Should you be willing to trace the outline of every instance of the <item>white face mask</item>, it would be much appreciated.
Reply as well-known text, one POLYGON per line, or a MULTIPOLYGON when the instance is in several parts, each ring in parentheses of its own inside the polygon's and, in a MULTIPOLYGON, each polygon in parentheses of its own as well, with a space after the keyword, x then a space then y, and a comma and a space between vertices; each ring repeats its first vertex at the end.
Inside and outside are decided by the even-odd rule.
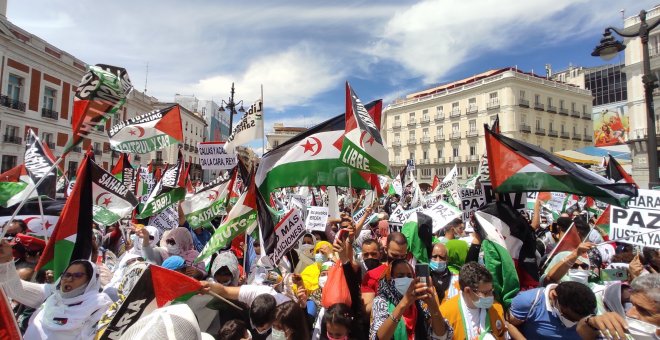
POLYGON ((272 328, 271 335, 271 339, 274 340, 285 340, 287 339, 286 334, 285 332, 274 328, 272 328))
POLYGON ((569 280, 574 282, 578 282, 587 285, 589 276, 589 272, 588 270, 576 269, 569 269, 568 274, 569 280))
POLYGON ((301 251, 305 256, 312 257, 314 246, 315 245, 306 244, 304 244, 300 246, 301 251))
POLYGON ((169 254, 174 255, 179 255, 180 253, 180 248, 178 244, 173 245, 167 244, 166 243, 166 248, 169 254))
POLYGON ((545 229, 549 226, 548 225, 547 223, 541 223, 540 226, 540 228, 545 229))
POLYGON ((405 295, 409 287, 413 280, 412 278, 407 277, 403 277, 401 278, 395 278, 394 281, 395 286, 397 290, 403 296, 405 295))
POLYGON ((626 317, 626 321, 629 327, 628 329, 630 333, 635 340, 650 340, 657 339, 656 334, 657 327, 650 323, 628 317, 626 317))
POLYGON ((325 275, 319 277, 318 284, 320 288, 324 288, 325 285, 327 281, 328 277, 329 276, 325 275))
POLYGON ((570 328, 574 326, 578 322, 576 322, 569 320, 563 316, 556 305, 553 305, 552 310, 553 308, 553 313, 559 318, 562 323, 566 328, 570 328))

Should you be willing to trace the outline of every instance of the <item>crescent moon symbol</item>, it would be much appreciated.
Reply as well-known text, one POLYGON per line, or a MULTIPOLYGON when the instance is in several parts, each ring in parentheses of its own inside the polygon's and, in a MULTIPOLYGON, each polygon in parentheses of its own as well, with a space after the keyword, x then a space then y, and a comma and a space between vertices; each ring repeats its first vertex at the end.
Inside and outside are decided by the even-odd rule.
POLYGON ((25 224, 28 225, 29 225, 30 221, 34 220, 32 219, 37 219, 37 218, 41 219, 38 217, 31 217, 24 219, 25 224))
POLYGON ((219 197, 219 191, 217 190, 210 190, 215 193, 215 199, 217 200, 219 197))
POLYGON ((362 131, 360 138, 360 145, 363 149, 364 147, 363 140, 367 132, 366 131, 362 131))
POLYGON ((317 150, 310 156, 314 156, 316 155, 320 152, 322 148, 322 144, 320 140, 318 138, 311 136, 309 137, 314 140, 317 144, 317 150))
POLYGON ((135 126, 135 128, 137 128, 140 133, 140 136, 139 134, 138 138, 144 136, 145 132, 144 128, 140 126, 135 126))
POLYGON ((96 197, 95 204, 95 205, 99 205, 99 202, 100 198, 107 194, 110 195, 110 193, 108 192, 104 192, 100 194, 96 197))

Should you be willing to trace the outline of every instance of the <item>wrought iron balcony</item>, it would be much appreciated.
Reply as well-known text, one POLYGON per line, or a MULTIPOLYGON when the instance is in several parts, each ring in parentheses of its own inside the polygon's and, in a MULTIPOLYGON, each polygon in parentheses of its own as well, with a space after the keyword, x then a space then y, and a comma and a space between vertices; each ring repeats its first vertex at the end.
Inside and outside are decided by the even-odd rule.
POLYGON ((22 144, 22 138, 19 137, 15 135, 4 135, 4 142, 7 143, 12 144, 16 144, 18 145, 22 144))
POLYGON ((549 129, 548 132, 548 136, 551 137, 558 137, 558 132, 557 130, 549 129))
POLYGON ((593 136, 589 134, 588 134, 584 136, 583 140, 588 142, 592 142, 593 140, 593 136))
POLYGON ((474 129, 470 129, 466 134, 467 137, 477 137, 478 135, 478 130, 474 129))
POLYGON ((582 112, 582 118, 586 120, 591 120, 592 118, 592 116, 590 112, 582 112))
POLYGON ((434 119, 436 122, 444 120, 445 116, 444 117, 444 113, 437 113, 434 118, 434 119))
POLYGON ((79 146, 74 146, 71 150, 73 151, 71 152, 81 153, 82 151, 81 147, 79 146))
POLYGON ((436 164, 438 164, 445 163, 445 159, 441 157, 442 158, 434 158, 434 159, 433 163, 436 164))
POLYGON ((23 102, 16 100, 13 99, 5 95, 1 95, 0 98, 0 105, 16 110, 20 111, 25 112, 26 108, 26 104, 23 102))
POLYGON ((572 137, 573 140, 582 140, 582 135, 578 133, 574 133, 572 137))
POLYGON ((572 110, 571 113, 571 117, 581 118, 579 117, 581 117, 581 113, 578 111, 572 110))
POLYGON ((392 146, 395 147, 400 147, 401 145, 401 141, 399 140, 395 140, 392 142, 392 146))
POLYGON ((41 112, 41 116, 45 118, 53 119, 57 120, 59 117, 59 113, 53 110, 48 109, 46 108, 42 108, 41 112))
POLYGON ((430 164, 430 160, 431 159, 425 158, 420 160, 420 164, 430 164))
POLYGON ((430 143, 430 137, 428 136, 423 136, 421 139, 421 143, 423 144, 427 144, 430 143))
POLYGON ((525 99, 519 99, 518 101, 518 105, 522 107, 526 107, 529 108, 529 101, 525 99))
POLYGON ((415 126, 416 124, 416 120, 414 119, 409 119, 407 125, 410 126, 415 126))
POLYGON ((418 144, 417 143, 417 139, 415 138, 409 138, 408 141, 408 145, 418 144))
POLYGON ((478 112, 478 106, 475 104, 470 104, 468 107, 466 114, 468 115, 475 114, 478 112))
POLYGON ((489 100, 489 101, 487 105, 487 110, 489 110, 496 109, 500 107, 499 99, 495 98, 497 99, 493 99, 489 100))
POLYGON ((466 161, 473 162, 479 161, 479 156, 477 155, 469 155, 471 156, 466 156, 466 161))
POLYGON ((540 103, 536 102, 538 103, 534 103, 534 109, 537 110, 543 111, 545 107, 544 108, 544 104, 540 103))
POLYGON ((460 108, 455 108, 451 110, 450 116, 451 118, 458 117, 459 117, 461 113, 460 108))
POLYGON ((570 135, 569 132, 563 132, 563 130, 560 134, 560 137, 564 139, 570 139, 570 135))
POLYGON ((520 124, 520 131, 526 133, 531 133, 531 126, 530 126, 526 124, 520 124))
POLYGON ((452 132, 450 138, 453 139, 460 139, 461 137, 461 133, 459 132, 452 132))
POLYGON ((93 151, 94 155, 98 156, 102 156, 102 150, 100 150, 94 149, 93 151))
POLYGON ((537 127, 535 133, 536 135, 540 135, 543 136, 547 133, 546 132, 544 128, 541 128, 537 127))
POLYGON ((556 113, 557 113, 557 107, 549 105, 548 104, 547 111, 547 112, 556 113))
POLYGON ((440 134, 442 135, 436 135, 434 138, 434 139, 436 142, 440 142, 445 140, 445 138, 444 134, 440 134))
POLYGON ((424 124, 429 123, 430 121, 430 116, 423 116, 421 119, 421 123, 424 124))
POLYGON ((566 116, 570 115, 568 113, 568 109, 559 107, 558 114, 566 116))
POLYGON ((393 122, 393 126, 392 124, 393 129, 397 129, 401 128, 401 123, 400 121, 397 121, 393 122))

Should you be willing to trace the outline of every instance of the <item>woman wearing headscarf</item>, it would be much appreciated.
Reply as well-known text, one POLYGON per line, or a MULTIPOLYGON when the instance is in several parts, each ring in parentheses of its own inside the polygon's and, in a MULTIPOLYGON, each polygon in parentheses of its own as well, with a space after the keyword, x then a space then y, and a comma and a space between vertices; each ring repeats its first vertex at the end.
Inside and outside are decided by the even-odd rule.
POLYGON ((310 292, 314 292, 320 288, 318 283, 321 270, 321 265, 325 262, 332 261, 333 253, 332 244, 326 241, 318 241, 314 248, 314 258, 315 262, 307 266, 301 273, 305 288, 310 292))
POLYGON ((370 329, 369 339, 373 340, 377 339, 382 340, 392 339, 397 340, 430 339, 452 339, 452 331, 441 313, 435 297, 434 288, 430 281, 424 282, 422 278, 415 278, 412 266, 404 259, 393 260, 388 268, 384 279, 380 281, 377 294, 373 301, 372 314, 372 321, 370 329))
POLYGON ((160 248, 153 248, 150 242, 148 243, 147 233, 146 229, 138 230, 138 234, 143 240, 142 246, 145 259, 149 262, 159 265, 168 257, 174 255, 182 256, 186 263, 186 275, 200 279, 206 275, 203 261, 193 265, 193 262, 199 253, 194 247, 191 234, 185 227, 178 227, 171 230, 165 239, 165 255, 160 251, 157 253, 153 251, 160 248))
POLYGON ((125 275, 127 268, 132 264, 136 262, 144 262, 144 258, 140 255, 135 254, 131 253, 126 253, 122 258, 119 263, 110 281, 107 285, 103 287, 103 292, 107 294, 113 301, 117 301, 120 298, 119 293, 119 286, 123 279, 125 275))
POLYGON ((127 253, 143 256, 143 245, 145 241, 141 236, 146 236, 148 239, 149 246, 152 248, 156 247, 160 239, 160 233, 159 229, 153 226, 148 225, 146 226, 138 227, 136 231, 135 236, 130 240, 133 242, 133 246, 127 253), (144 232, 140 233, 139 232, 142 228, 149 234, 144 235, 144 232))
POLYGON ((112 301, 105 293, 99 293, 100 286, 96 266, 88 260, 77 260, 72 262, 53 285, 35 283, 21 280, 18 276, 12 258, 11 246, 7 241, 2 240, 0 251, 0 288, 4 289, 9 297, 29 307, 38 308, 34 313, 24 336, 25 339, 90 339, 95 335, 97 323, 112 301))
POLYGON ((308 266, 315 263, 315 258, 314 249, 317 242, 316 237, 310 233, 306 233, 300 240, 298 246, 295 250, 298 254, 298 262, 294 270, 294 274, 300 274, 308 266))
POLYGON ((460 290, 458 279, 460 269, 465 263, 469 248, 467 242, 460 240, 450 240, 446 242, 447 254, 447 266, 452 276, 450 282, 445 299, 449 299, 459 294, 460 290))

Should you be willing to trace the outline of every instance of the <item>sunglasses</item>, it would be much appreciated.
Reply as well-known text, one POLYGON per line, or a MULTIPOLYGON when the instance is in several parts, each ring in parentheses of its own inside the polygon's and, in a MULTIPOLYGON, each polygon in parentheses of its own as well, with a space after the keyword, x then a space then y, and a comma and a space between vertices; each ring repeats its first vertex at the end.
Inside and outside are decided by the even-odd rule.
POLYGON ((580 269, 587 270, 589 269, 589 265, 585 263, 578 264, 576 263, 572 265, 571 269, 580 269))
POLYGON ((176 243, 174 239, 168 239, 167 241, 166 239, 166 244, 171 245, 176 245, 176 243))
POLYGON ((86 273, 80 272, 72 273, 66 272, 62 274, 62 278, 65 279, 78 279, 82 278, 86 276, 86 273))

